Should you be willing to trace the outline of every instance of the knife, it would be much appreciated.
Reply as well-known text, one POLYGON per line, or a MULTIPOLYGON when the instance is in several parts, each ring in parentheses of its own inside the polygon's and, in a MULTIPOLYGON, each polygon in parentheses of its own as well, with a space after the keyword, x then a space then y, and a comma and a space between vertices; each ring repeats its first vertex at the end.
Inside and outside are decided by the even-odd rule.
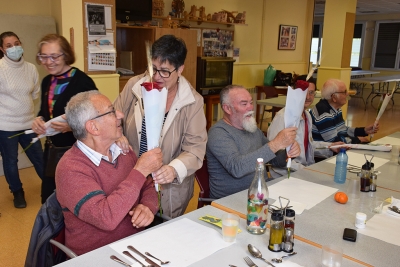
POLYGON ((152 265, 153 266, 157 267, 161 267, 161 266, 154 262, 143 254, 136 249, 132 246, 128 246, 128 250, 129 249, 141 256, 141 257, 145 259, 145 261, 152 265))

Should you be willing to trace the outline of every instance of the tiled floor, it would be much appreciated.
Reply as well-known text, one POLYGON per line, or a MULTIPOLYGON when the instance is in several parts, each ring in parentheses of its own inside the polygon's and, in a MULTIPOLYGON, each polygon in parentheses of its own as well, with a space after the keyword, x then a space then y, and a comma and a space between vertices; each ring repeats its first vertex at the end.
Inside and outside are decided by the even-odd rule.
MULTIPOLYGON (((23 209, 15 209, 13 206, 13 195, 9 193, 8 186, 3 176, 0 176, 0 211, 1 215, 0 220, 0 267, 20 267, 24 265, 26 253, 33 223, 40 206, 40 180, 32 167, 20 170, 21 177, 24 187, 27 203, 27 208, 23 209)), ((364 112, 364 105, 360 99, 351 99, 349 103, 348 116, 348 126, 364 126, 373 122, 376 116, 377 110, 369 105, 364 112)), ((376 139, 400 130, 400 95, 395 95, 396 106, 390 104, 380 122, 380 131, 375 136, 376 139)), ((188 210, 192 210, 196 208, 197 200, 193 199, 188 210)), ((263 130, 267 129, 267 123, 263 123, 263 130)), ((198 193, 198 188, 194 195, 197 199, 198 193)))

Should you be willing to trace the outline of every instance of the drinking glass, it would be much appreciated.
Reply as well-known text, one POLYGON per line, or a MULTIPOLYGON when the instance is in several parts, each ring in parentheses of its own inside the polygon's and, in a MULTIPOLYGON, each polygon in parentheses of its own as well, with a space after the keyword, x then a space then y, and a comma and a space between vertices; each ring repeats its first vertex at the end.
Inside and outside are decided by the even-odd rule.
POLYGON ((322 246, 322 255, 321 260, 322 266, 327 267, 340 267, 342 263, 342 256, 343 252, 341 248, 339 246, 328 244, 330 245, 326 245, 322 246))
POLYGON ((227 242, 233 242, 235 241, 239 225, 239 216, 235 214, 229 213, 227 213, 222 216, 222 232, 223 240, 227 242))

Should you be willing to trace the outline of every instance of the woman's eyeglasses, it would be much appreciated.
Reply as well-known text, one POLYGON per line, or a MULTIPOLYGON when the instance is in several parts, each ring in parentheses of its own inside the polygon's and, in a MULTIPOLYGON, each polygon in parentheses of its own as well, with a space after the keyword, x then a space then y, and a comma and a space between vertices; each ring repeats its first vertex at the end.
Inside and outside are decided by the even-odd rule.
POLYGON ((60 55, 43 55, 39 53, 38 52, 37 56, 40 62, 44 63, 48 61, 46 60, 50 59, 51 62, 55 62, 58 58, 64 55, 64 53, 58 54, 60 55))
POLYGON ((174 70, 170 71, 161 69, 162 70, 160 70, 153 68, 153 75, 154 75, 158 72, 161 77, 164 78, 169 78, 174 71, 176 71, 176 67, 174 70))

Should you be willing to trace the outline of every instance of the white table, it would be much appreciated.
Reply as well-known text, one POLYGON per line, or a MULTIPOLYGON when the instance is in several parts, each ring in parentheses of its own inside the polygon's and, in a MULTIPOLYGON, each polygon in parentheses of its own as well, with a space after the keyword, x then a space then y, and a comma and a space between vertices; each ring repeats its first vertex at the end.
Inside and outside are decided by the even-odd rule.
MULTIPOLYGON (((296 216, 295 235, 306 240, 322 245, 328 243, 333 243, 342 247, 345 255, 348 257, 362 261, 373 266, 399 266, 400 259, 399 246, 394 245, 372 237, 359 234, 355 243, 342 240, 343 228, 354 228, 354 221, 356 212, 361 211, 367 214, 369 219, 373 214, 370 212, 368 203, 371 198, 371 193, 360 193, 360 199, 350 199, 346 205, 341 205, 335 202, 332 195, 308 210, 304 210, 302 214, 296 216)), ((307 167, 301 170, 292 173, 292 177, 322 185, 336 188, 340 191, 347 191, 347 182, 343 184, 334 183, 333 177, 335 165, 327 162, 326 160, 307 167)), ((378 186, 377 191, 373 193, 374 196, 385 199, 391 196, 396 198, 400 198, 400 165, 390 161, 376 169, 382 172, 378 177, 378 186)), ((217 200, 211 203, 214 206, 229 211, 233 211, 245 217, 246 211, 247 190, 217 200)), ((384 152, 360 150, 352 150, 352 152, 361 153, 369 153, 381 158, 390 158, 390 152, 384 152)), ((286 176, 268 182, 268 187, 287 178, 286 176)), ((400 138, 400 131, 389 136, 395 138, 400 138)), ((356 174, 348 173, 348 178, 352 178, 356 179, 356 174)))
MULTIPOLYGON (((285 95, 280 95, 277 97, 271 98, 258 100, 256 101, 257 105, 266 106, 280 107, 282 108, 286 106, 286 102, 287 96, 285 95)), ((317 104, 320 101, 321 97, 319 96, 315 96, 313 103, 308 107, 311 108, 317 104)), ((273 111, 272 118, 275 116, 275 113, 273 111)))
MULTIPOLYGON (((349 81, 354 84, 360 84, 355 86, 357 87, 355 88, 361 88, 362 91, 366 85, 370 84, 372 89, 366 100, 366 105, 368 102, 369 97, 373 94, 375 94, 375 95, 371 100, 371 105, 374 98, 384 93, 390 93, 392 89, 393 88, 389 88, 389 83, 391 82, 395 82, 395 91, 396 93, 399 88, 400 90, 400 75, 390 75, 386 76, 378 76, 362 78, 353 78, 349 81), (375 88, 375 85, 377 85, 377 88, 375 88)), ((392 102, 394 106, 394 100, 392 97, 392 102)))
MULTIPOLYGON (((246 220, 240 219, 240 227, 242 232, 238 234, 236 242, 230 246, 216 252, 208 257, 188 266, 192 267, 218 266, 227 266, 231 264, 238 266, 246 266, 243 257, 248 256, 259 266, 268 266, 263 261, 253 258, 247 250, 247 244, 253 244, 259 249, 267 260, 287 254, 283 252, 276 253, 269 251, 267 247, 269 238, 269 231, 263 235, 252 235, 246 231, 246 220)), ((103 266, 112 267, 121 267, 122 265, 113 261, 108 257, 115 255, 128 263, 133 261, 119 256, 116 251, 107 246, 105 246, 60 264, 56 266, 65 267, 74 267, 78 266, 93 267, 99 267, 103 266)), ((304 266, 316 267, 320 266, 321 252, 320 248, 307 243, 295 239, 294 250, 299 253, 288 260, 304 266)), ((182 218, 187 218, 191 220, 220 232, 220 229, 203 221, 198 220, 199 217, 206 215, 212 215, 220 218, 226 212, 211 206, 207 206, 164 223, 165 224, 173 223, 182 218)), ((351 260, 343 258, 343 266, 354 267, 363 266, 351 260)), ((174 246, 174 240, 168 240, 169 246, 174 246)), ((153 228, 151 228, 136 235, 141 235, 148 231, 152 231, 153 228)), ((171 266, 172 262, 163 266, 171 266)), ((159 225, 155 227, 160 227, 163 225, 159 225)), ((277 263, 275 266, 280 267, 277 263)), ((132 252, 135 257, 137 255, 132 252)), ((153 254, 157 256, 156 252, 153 254)))

